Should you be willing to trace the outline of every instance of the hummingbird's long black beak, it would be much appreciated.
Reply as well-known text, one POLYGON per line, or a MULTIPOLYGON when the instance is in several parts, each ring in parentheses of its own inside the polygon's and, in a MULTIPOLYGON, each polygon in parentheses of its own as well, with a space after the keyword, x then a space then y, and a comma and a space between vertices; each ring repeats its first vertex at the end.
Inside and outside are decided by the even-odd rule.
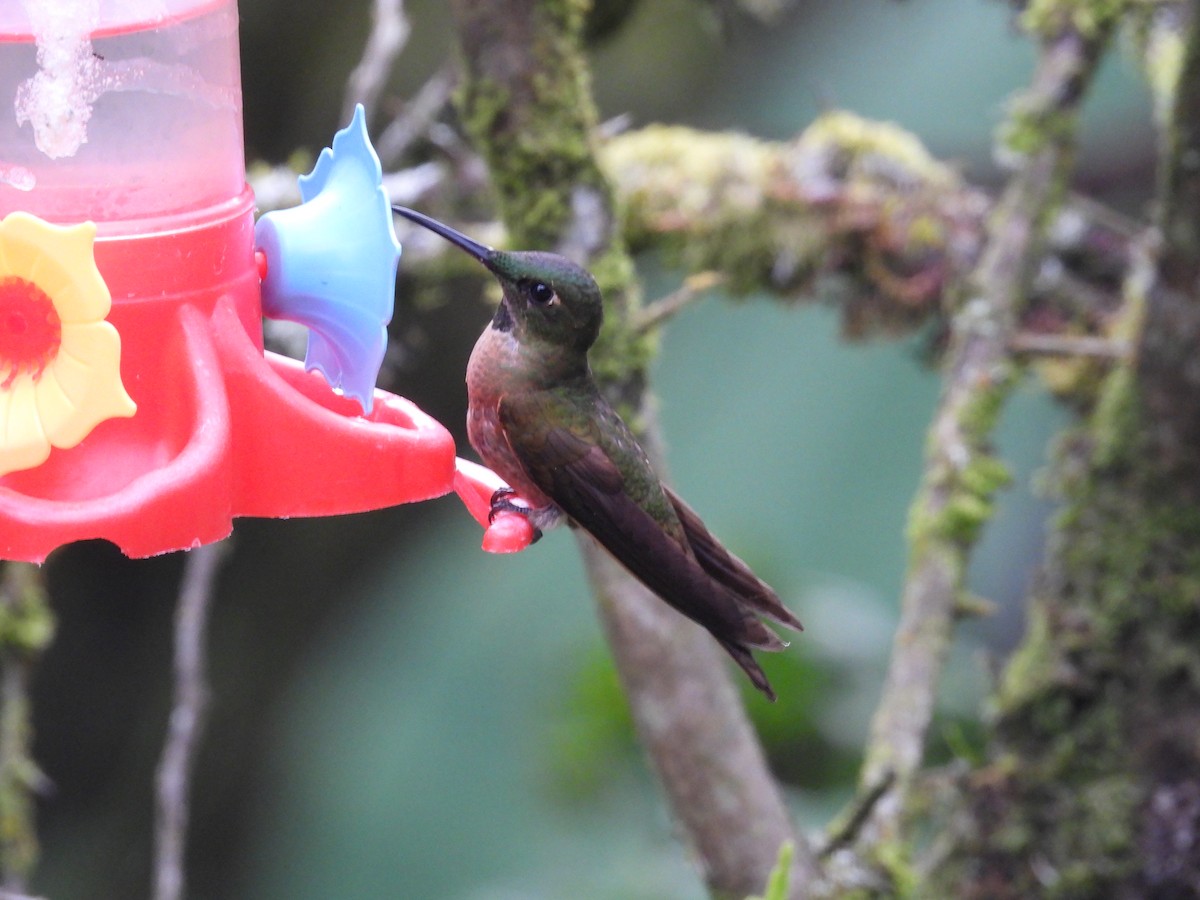
POLYGON ((491 269, 491 257, 495 253, 494 249, 478 242, 456 230, 424 214, 403 206, 391 206, 394 212, 432 231, 469 254, 491 269))

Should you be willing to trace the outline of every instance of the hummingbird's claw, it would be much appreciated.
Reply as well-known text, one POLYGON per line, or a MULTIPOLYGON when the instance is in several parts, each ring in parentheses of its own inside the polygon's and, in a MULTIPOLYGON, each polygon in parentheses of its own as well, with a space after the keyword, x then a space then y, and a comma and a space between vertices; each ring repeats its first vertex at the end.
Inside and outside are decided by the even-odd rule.
POLYGON ((490 501, 491 510, 489 514, 489 524, 493 521, 495 516, 501 509, 503 504, 507 503, 508 506, 515 508, 515 505, 507 502, 507 498, 516 493, 513 488, 505 486, 495 490, 491 496, 490 501))
MULTIPOLYGON (((508 498, 516 494, 515 490, 510 487, 503 487, 498 489, 492 494, 488 516, 489 525, 493 524, 497 516, 503 513, 514 513, 528 519, 531 509, 527 504, 512 502, 508 498)), ((541 539, 543 533, 540 528, 533 526, 532 537, 528 543, 532 544, 541 539)))

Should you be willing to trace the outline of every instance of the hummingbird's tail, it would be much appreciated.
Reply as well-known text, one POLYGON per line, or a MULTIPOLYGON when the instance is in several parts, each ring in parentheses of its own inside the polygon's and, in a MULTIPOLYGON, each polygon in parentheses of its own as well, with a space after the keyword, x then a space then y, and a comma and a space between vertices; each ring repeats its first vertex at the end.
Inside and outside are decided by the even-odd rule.
POLYGON ((765 674, 749 650, 744 646, 734 641, 716 637, 719 643, 748 676, 752 684, 771 701, 775 703, 776 695, 765 674))
POLYGON ((775 694, 761 668, 752 656, 751 648, 769 651, 780 651, 787 647, 786 643, 760 620, 760 616, 797 631, 803 630, 801 623, 783 604, 773 589, 755 575, 746 563, 732 553, 711 534, 697 513, 672 491, 664 487, 665 493, 675 510, 693 554, 703 571, 733 599, 740 613, 740 621, 735 629, 714 628, 715 623, 704 623, 722 646, 746 673, 755 687, 773 701, 775 694))
MULTIPOLYGON (((774 590, 755 575, 746 563, 732 553, 711 534, 697 513, 672 491, 664 486, 664 491, 674 508, 698 562, 709 575, 732 592, 743 606, 779 624, 797 631, 803 631, 803 625, 782 602, 774 590)), ((775 646, 754 645, 766 649, 781 649, 787 645, 780 642, 775 646)), ((763 628, 766 632, 774 638, 774 634, 763 628)))

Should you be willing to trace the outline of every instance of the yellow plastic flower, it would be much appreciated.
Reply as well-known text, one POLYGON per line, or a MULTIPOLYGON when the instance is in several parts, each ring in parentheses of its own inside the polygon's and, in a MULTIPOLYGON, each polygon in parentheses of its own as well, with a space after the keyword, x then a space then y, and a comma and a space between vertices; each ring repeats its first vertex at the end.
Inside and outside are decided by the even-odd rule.
POLYGON ((132 416, 137 409, 120 380, 120 335, 107 320, 112 298, 94 262, 95 226, 91 222, 69 227, 54 226, 28 214, 16 212, 0 220, 0 475, 41 465, 54 447, 65 449, 78 445, 102 420, 132 416))

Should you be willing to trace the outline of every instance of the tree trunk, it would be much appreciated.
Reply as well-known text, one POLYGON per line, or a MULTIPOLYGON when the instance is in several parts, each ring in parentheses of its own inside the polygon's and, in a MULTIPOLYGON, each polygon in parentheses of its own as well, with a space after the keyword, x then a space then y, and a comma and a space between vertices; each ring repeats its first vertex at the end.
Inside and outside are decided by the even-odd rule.
POLYGON ((1166 126, 1158 228, 1141 246, 1126 281, 1126 329, 1135 353, 1105 378, 1092 414, 1060 446, 1055 471, 1063 508, 1054 526, 1048 559, 1032 600, 1027 635, 1007 667, 997 697, 987 763, 964 778, 950 856, 937 874, 942 888, 967 897, 1200 897, 1200 367, 1196 364, 1200 333, 1197 275, 1200 270, 1200 182, 1194 160, 1200 144, 1200 59, 1194 3, 1174 115, 1166 126))

